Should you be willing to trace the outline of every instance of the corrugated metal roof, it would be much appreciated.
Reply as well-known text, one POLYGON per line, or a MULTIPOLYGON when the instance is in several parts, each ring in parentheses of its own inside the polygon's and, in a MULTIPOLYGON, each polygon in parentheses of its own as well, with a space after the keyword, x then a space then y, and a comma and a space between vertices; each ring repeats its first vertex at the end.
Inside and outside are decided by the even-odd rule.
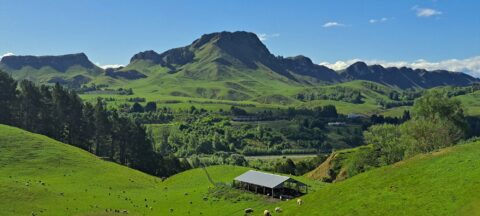
POLYGON ((257 185, 270 188, 274 188, 277 186, 290 179, 289 177, 283 176, 267 173, 251 170, 235 178, 235 180, 248 183, 257 185))

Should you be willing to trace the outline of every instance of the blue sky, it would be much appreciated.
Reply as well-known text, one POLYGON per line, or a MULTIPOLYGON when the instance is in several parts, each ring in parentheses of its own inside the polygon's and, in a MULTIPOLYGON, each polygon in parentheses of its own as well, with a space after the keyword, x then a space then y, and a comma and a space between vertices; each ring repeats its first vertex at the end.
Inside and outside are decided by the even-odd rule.
POLYGON ((188 0, 155 1, 135 0, 85 0, 79 1, 55 0, 0 0, 0 55, 11 53, 18 55, 52 55, 85 52, 92 61, 101 65, 112 64, 127 64, 131 56, 138 52, 151 49, 161 52, 171 48, 187 45, 203 34, 225 30, 229 31, 242 30, 256 32, 274 55, 291 56, 301 54, 308 56, 315 62, 334 67, 339 67, 359 59, 372 63, 415 66, 431 68, 440 67, 456 70, 466 70, 473 74, 480 72, 480 0, 464 0, 460 1, 448 0, 338 0, 320 1, 244 0, 188 0))

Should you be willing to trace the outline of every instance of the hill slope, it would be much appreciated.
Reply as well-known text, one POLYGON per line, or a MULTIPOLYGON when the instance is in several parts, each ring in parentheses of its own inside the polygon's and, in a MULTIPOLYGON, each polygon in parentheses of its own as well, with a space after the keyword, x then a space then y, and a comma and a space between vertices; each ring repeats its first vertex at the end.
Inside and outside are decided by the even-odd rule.
MULTIPOLYGON (((228 201, 209 195, 208 190, 212 186, 202 169, 195 169, 173 176, 165 181, 113 163, 103 161, 86 152, 68 145, 55 141, 43 136, 34 134, 12 127, 0 125, 0 216, 15 215, 65 215, 115 215, 114 210, 127 210, 130 215, 189 215, 189 211, 193 215, 217 215, 216 212, 222 212, 226 215, 231 215, 242 210, 247 207, 264 205, 269 204, 261 197, 250 195, 243 195, 235 196, 235 202, 228 201)), ((244 172, 248 168, 225 166, 216 166, 207 169, 214 181, 230 182, 234 177, 244 172)))
POLYGON ((287 215, 480 215, 480 157, 480 141, 467 144, 441 150, 433 154, 421 155, 394 165, 373 170, 353 177, 342 182, 332 184, 317 192, 304 197, 305 205, 297 207, 292 203, 285 205, 287 215))
MULTIPOLYGON (((53 215, 117 215, 113 210, 126 210, 131 215, 243 215, 243 209, 250 207, 256 210, 256 214, 265 209, 272 209, 276 206, 281 206, 285 211, 282 215, 480 215, 480 158, 480 141, 449 148, 432 154, 424 155, 386 167, 373 170, 343 181, 325 186, 315 182, 301 179, 312 186, 311 193, 303 197, 305 204, 297 207, 295 201, 281 202, 270 201, 260 196, 229 189, 218 191, 223 196, 216 196, 208 192, 211 185, 202 169, 195 169, 178 174, 164 181, 113 163, 103 161, 84 151, 16 128, 0 125, 0 215, 53 215)), ((229 182, 236 176, 244 172, 247 168, 227 166, 207 167, 210 176, 217 182, 229 182)))

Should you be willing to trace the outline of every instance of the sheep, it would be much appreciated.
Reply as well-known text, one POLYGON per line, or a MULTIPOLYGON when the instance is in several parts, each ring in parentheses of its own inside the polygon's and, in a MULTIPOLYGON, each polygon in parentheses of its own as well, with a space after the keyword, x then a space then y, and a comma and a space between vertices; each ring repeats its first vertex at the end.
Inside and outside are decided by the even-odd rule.
POLYGON ((254 210, 251 208, 247 208, 244 210, 245 214, 253 213, 254 210))
POLYGON ((302 205, 303 204, 303 200, 301 199, 297 199, 297 203, 298 205, 302 205))
POLYGON ((275 210, 276 213, 281 213, 283 211, 280 207, 276 207, 275 210))
POLYGON ((264 216, 271 216, 271 214, 269 210, 264 210, 264 216))

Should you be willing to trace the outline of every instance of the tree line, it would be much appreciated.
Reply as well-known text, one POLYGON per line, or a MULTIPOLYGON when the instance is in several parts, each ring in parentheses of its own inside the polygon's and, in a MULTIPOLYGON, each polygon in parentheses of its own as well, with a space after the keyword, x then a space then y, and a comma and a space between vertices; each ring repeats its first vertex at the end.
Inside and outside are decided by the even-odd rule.
POLYGON ((129 116, 115 110, 108 110, 105 101, 99 98, 95 104, 83 102, 75 92, 68 90, 57 84, 53 87, 44 85, 38 86, 31 82, 26 80, 18 82, 5 73, 0 71, 0 123, 18 127, 34 133, 42 134, 54 139, 83 149, 105 159, 113 161, 156 176, 168 176, 189 168, 188 162, 182 161, 171 155, 161 155, 154 150, 152 140, 143 125, 129 116))
POLYGON ((348 176, 352 176, 375 167, 389 165, 421 153, 426 153, 436 151, 443 148, 455 145, 461 141, 471 137, 480 135, 478 118, 465 117, 464 109, 460 101, 449 97, 445 92, 437 91, 429 91, 422 97, 416 100, 412 110, 412 118, 401 124, 379 124, 371 126, 364 134, 365 143, 370 145, 366 148, 359 149, 352 157, 347 165, 348 176))

